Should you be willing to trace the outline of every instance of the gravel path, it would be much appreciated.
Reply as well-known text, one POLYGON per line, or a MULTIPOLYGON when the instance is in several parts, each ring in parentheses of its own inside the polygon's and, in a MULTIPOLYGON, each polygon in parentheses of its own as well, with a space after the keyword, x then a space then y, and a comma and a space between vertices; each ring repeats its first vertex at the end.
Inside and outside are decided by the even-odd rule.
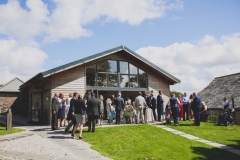
POLYGON ((0 150, 3 151, 10 151, 8 150, 19 152, 37 154, 41 154, 59 157, 70 158, 75 158, 77 159, 78 157, 74 155, 71 151, 61 146, 56 144, 49 140, 38 135, 34 134, 34 135, 16 139, 8 141, 3 141, 5 142, 0 143, 0 150))
POLYGON ((13 134, 6 135, 4 136, 0 136, 0 159, 13 159, 24 160, 28 159, 35 160, 58 160, 66 159, 68 160, 79 159, 86 160, 84 159, 99 160, 109 160, 109 158, 101 155, 96 151, 90 148, 91 145, 81 140, 71 138, 70 134, 64 134, 63 129, 59 131, 51 131, 49 126, 43 126, 41 127, 26 127, 26 131, 13 134))

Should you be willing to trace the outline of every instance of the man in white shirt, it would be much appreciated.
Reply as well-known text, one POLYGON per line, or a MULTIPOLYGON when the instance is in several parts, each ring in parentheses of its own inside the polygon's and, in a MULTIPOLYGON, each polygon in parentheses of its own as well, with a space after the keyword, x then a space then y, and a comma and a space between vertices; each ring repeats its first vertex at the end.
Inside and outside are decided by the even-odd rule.
POLYGON ((146 105, 146 101, 145 100, 143 96, 142 98, 142 94, 143 93, 139 92, 137 97, 135 99, 134 104, 136 109, 137 119, 137 123, 141 122, 141 123, 145 122, 142 120, 144 119, 143 116, 143 109, 146 105))

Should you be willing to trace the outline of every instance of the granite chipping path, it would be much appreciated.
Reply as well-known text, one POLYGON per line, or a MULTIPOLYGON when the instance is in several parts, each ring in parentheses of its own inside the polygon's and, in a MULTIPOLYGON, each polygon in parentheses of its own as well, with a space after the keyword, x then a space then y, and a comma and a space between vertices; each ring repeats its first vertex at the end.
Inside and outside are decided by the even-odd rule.
POLYGON ((50 126, 43 126, 39 127, 25 126, 26 131, 18 133, 6 135, 4 136, 0 136, 0 159, 29 160, 29 159, 34 160, 65 160, 63 159, 71 160, 75 159, 84 160, 90 159, 91 160, 110 160, 110 158, 102 156, 96 151, 90 148, 91 145, 81 140, 74 139, 68 134, 63 133, 64 127, 60 130, 52 131, 50 130, 50 126))

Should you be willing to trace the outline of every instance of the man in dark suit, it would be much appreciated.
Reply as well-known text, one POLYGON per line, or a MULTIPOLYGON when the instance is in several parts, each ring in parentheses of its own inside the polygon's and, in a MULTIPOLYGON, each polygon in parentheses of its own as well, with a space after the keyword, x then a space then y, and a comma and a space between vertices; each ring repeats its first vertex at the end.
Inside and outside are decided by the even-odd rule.
POLYGON ((159 95, 157 97, 157 107, 158 121, 161 121, 161 117, 163 114, 163 109, 164 103, 163 105, 164 101, 162 98, 162 93, 163 92, 159 91, 159 95))
POLYGON ((51 126, 52 130, 56 130, 59 129, 58 126, 57 122, 58 123, 57 118, 60 102, 58 100, 58 98, 59 94, 57 93, 55 93, 53 98, 52 99, 52 128, 51 126))
POLYGON ((92 91, 89 95, 89 97, 87 101, 87 108, 88 122, 89 120, 88 126, 88 130, 90 133, 92 127, 92 132, 96 132, 95 131, 96 118, 97 120, 99 115, 100 109, 100 102, 99 100, 95 98, 95 95, 92 91))
POLYGON ((199 112, 201 108, 201 101, 199 96, 197 96, 197 95, 194 91, 193 96, 193 100, 191 105, 192 105, 193 112, 194 116, 194 125, 199 126, 200 126, 200 117, 199 112))
POLYGON ((153 112, 154 119, 156 122, 156 111, 155 113, 156 107, 156 99, 153 95, 153 93, 151 93, 151 98, 150 102, 151 108, 153 112))
POLYGON ((114 100, 114 104, 116 113, 116 123, 114 124, 121 124, 122 116, 122 112, 124 108, 124 101, 121 97, 121 93, 118 93, 118 98, 117 96, 114 100))
POLYGON ((73 126, 73 129, 76 123, 76 120, 74 114, 75 111, 74 104, 77 98, 78 94, 79 93, 75 92, 73 93, 73 97, 70 102, 70 105, 67 117, 69 118, 67 119, 71 119, 71 121, 68 125, 65 130, 66 133, 69 133, 69 129, 73 126))

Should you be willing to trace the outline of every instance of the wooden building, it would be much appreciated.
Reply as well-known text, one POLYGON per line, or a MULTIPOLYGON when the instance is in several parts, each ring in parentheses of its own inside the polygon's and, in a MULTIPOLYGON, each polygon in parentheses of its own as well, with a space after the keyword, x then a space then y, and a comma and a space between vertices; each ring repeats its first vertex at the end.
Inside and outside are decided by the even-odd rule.
POLYGON ((158 90, 162 91, 166 103, 170 94, 170 86, 180 82, 180 80, 165 71, 141 56, 124 46, 120 46, 76 61, 39 73, 20 86, 22 100, 22 109, 24 110, 23 115, 30 117, 30 121, 37 121, 37 115, 40 111, 47 115, 45 121, 46 119, 47 124, 51 124, 51 100, 55 93, 60 92, 64 94, 66 99, 70 93, 76 92, 84 94, 89 91, 93 91, 97 96, 101 94, 105 99, 112 95, 116 96, 118 92, 121 92, 123 99, 134 99, 137 95, 139 91, 143 92, 152 92, 156 97, 158 94, 158 90))
POLYGON ((201 98, 201 100, 205 102, 209 109, 211 113, 211 120, 216 121, 217 121, 218 116, 223 112, 223 107, 222 102, 224 97, 226 97, 230 103, 230 107, 234 108, 235 110, 235 122, 236 124, 240 124, 240 73, 234 73, 236 74, 227 75, 219 77, 217 77, 206 87, 200 92, 198 94, 201 98))
POLYGON ((20 95, 19 86, 23 84, 24 82, 18 78, 15 78, 13 79, 2 86, 0 88, 0 113, 6 113, 11 107, 11 112, 16 115, 19 114, 19 115, 21 114, 20 101, 20 95))

